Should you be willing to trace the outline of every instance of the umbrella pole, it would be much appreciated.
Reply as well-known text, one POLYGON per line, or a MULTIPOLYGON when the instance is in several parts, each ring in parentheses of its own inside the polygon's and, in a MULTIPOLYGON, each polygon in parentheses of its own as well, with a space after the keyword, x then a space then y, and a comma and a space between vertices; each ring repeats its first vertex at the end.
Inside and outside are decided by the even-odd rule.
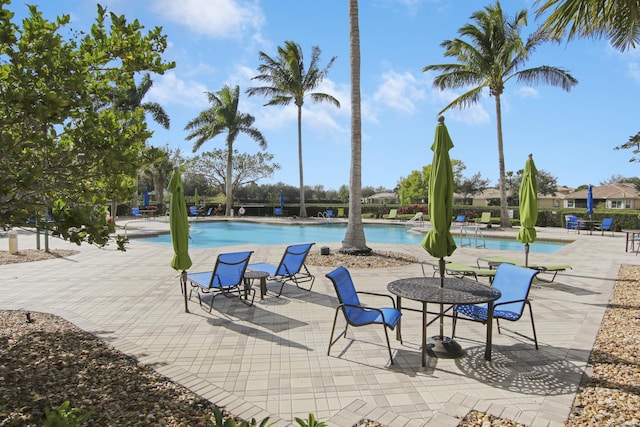
POLYGON ((187 273, 184 269, 181 274, 181 280, 180 278, 181 283, 181 287, 183 288, 184 301, 185 305, 185 313, 189 313, 188 305, 187 288, 187 273))
MULTIPOLYGON (((440 287, 444 289, 445 262, 444 258, 440 258, 439 260, 440 282, 440 287)), ((441 342, 444 338, 444 305, 440 304, 440 336, 441 342)))
POLYGON ((529 243, 525 243, 525 267, 528 267, 529 248, 529 243))

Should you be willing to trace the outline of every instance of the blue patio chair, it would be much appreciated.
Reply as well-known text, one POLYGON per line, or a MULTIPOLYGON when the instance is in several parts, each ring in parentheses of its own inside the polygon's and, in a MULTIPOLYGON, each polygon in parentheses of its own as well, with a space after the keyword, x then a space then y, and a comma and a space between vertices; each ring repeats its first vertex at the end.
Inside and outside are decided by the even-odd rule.
POLYGON ((131 210, 131 214, 135 217, 141 217, 143 216, 141 212, 140 213, 140 209, 136 207, 132 207, 131 210))
POLYGON ((189 206, 189 215, 192 216, 198 216, 198 211, 196 206, 189 206))
POLYGON ((327 354, 330 355, 330 350, 333 344, 342 336, 346 337, 347 329, 349 325, 356 327, 374 324, 379 324, 383 326, 391 364, 393 364, 393 356, 391 350, 387 328, 393 330, 399 323, 401 316, 401 312, 396 308, 394 298, 389 295, 368 292, 356 291, 351 277, 349 272, 343 265, 325 275, 333 283, 339 302, 339 304, 336 310, 327 354), (363 294, 390 298, 392 307, 379 308, 368 306, 361 304, 358 294, 363 294), (334 340, 334 336, 338 315, 341 310, 346 321, 345 330, 334 340))
POLYGON ((580 226, 578 217, 574 215, 566 215, 565 218, 565 224, 567 231, 578 231, 580 226))
POLYGON ((603 236, 605 231, 611 231, 613 237, 614 233, 613 224, 613 218, 604 218, 601 223, 602 224, 598 225, 594 226, 595 230, 600 230, 603 236))
POLYGON ((187 281, 192 287, 189 294, 189 299, 194 288, 197 291, 200 305, 202 305, 201 293, 206 294, 212 294, 209 311, 211 312, 215 297, 221 294, 227 297, 240 297, 241 301, 251 305, 255 296, 255 290, 246 287, 242 287, 244 274, 246 270, 251 255, 254 251, 245 251, 247 252, 222 253, 218 255, 216 262, 212 271, 187 274, 187 281), (250 304, 248 301, 248 293, 252 292, 252 298, 250 304), (244 300, 242 300, 242 294, 244 291, 244 300))
POLYGON ((283 208, 279 207, 275 207, 274 210, 274 216, 282 216, 283 214, 283 208))
MULTIPOLYGON (((492 286, 500 290, 503 295, 493 303, 494 310, 493 317, 496 321, 499 334, 500 332, 500 319, 511 321, 517 321, 523 316, 524 306, 528 306, 534 338, 524 337, 533 340, 537 351, 538 346, 533 314, 528 296, 533 279, 539 271, 502 262, 497 269, 492 286)), ((488 307, 486 303, 482 305, 458 305, 453 308, 453 324, 452 339, 455 335, 456 324, 458 319, 477 321, 486 324, 488 316, 488 307)))
POLYGON ((270 280, 274 280, 280 282, 281 286, 277 296, 280 296, 285 283, 292 282, 298 287, 305 290, 311 290, 315 279, 314 275, 310 273, 308 269, 304 263, 311 248, 315 243, 292 244, 286 248, 280 262, 277 266, 269 263, 263 263, 251 264, 247 267, 251 270, 268 272, 270 280), (299 284, 311 282, 308 288, 304 288, 299 284))

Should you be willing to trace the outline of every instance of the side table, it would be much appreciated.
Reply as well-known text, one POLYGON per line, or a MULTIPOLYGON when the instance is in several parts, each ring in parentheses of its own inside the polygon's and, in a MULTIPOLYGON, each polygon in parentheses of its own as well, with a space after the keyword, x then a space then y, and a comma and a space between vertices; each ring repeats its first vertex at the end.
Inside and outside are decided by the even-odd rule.
POLYGON ((263 271, 247 270, 244 275, 245 291, 246 295, 247 290, 251 288, 254 280, 259 279, 260 283, 260 296, 263 300, 267 292, 266 283, 269 273, 263 271))

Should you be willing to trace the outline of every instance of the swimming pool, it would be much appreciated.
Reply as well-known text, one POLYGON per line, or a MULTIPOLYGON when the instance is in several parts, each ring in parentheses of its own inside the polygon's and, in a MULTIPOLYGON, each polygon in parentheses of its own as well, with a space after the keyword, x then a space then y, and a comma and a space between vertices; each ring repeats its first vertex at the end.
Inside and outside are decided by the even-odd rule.
MULTIPOLYGON (((312 242, 343 242, 346 230, 346 224, 300 225, 276 225, 259 223, 227 221, 223 222, 190 223, 190 240, 189 244, 191 248, 203 248, 220 247, 247 244, 282 244, 312 242)), ((394 225, 363 224, 367 243, 420 244, 425 234, 412 232, 407 227, 394 225)), ((486 248, 502 250, 522 250, 523 244, 514 239, 504 239, 486 238, 486 248)), ((530 244, 530 252, 552 253, 566 244, 560 242, 538 241, 530 244)), ((169 234, 156 237, 139 239, 151 243, 171 244, 171 238, 169 234)), ((457 246, 461 241, 458 236, 454 236, 457 246)))

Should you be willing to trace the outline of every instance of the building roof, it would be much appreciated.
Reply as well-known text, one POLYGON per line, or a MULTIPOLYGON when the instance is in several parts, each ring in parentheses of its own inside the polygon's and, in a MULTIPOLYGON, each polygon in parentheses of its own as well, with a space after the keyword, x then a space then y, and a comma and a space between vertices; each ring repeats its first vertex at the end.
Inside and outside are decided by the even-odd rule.
MULTIPOLYGON (((594 199, 633 199, 640 198, 640 193, 636 189, 634 184, 620 183, 622 184, 609 184, 601 186, 592 186, 592 191, 594 199)), ((588 190, 584 189, 570 193, 565 197, 569 199, 586 199, 588 190)))

